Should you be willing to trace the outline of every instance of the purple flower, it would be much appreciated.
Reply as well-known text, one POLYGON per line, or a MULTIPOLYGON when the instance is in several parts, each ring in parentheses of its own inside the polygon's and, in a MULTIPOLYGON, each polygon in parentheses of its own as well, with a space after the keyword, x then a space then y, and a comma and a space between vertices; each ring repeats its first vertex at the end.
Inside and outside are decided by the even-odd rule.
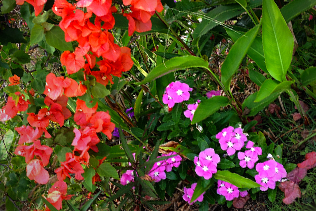
POLYGON ((238 198, 239 196, 239 192, 238 187, 234 185, 227 182, 221 181, 221 184, 219 188, 218 186, 217 193, 220 195, 222 195, 227 199, 225 200, 230 201, 234 199, 234 198, 238 198))
POLYGON ((220 96, 221 94, 221 90, 215 91, 216 90, 211 90, 211 91, 206 93, 206 96, 209 98, 211 98, 215 96, 220 96))
POLYGON ((182 157, 175 152, 172 152, 168 154, 164 154, 161 156, 167 156, 176 155, 176 156, 169 158, 166 160, 165 159, 166 171, 168 172, 172 171, 172 167, 174 167, 178 168, 180 166, 182 159, 182 157))
POLYGON ((159 182, 160 181, 166 179, 166 175, 165 171, 166 167, 165 160, 161 161, 159 161, 154 164, 152 168, 149 172, 148 175, 153 179, 154 179, 155 182, 159 182))
POLYGON ((133 107, 130 107, 132 108, 126 109, 126 113, 129 118, 130 118, 134 117, 133 107))
POLYGON ((246 168, 246 166, 250 169, 254 168, 254 164, 258 161, 258 156, 256 155, 254 156, 251 150, 247 150, 249 151, 242 152, 238 152, 238 158, 240 161, 240 163, 239 163, 242 168, 246 168))
POLYGON ((195 103, 193 104, 188 104, 187 106, 188 110, 184 111, 184 113, 185 117, 190 118, 191 122, 192 121, 195 111, 198 106, 199 100, 195 103))
POLYGON ((187 84, 177 81, 169 84, 166 88, 166 90, 163 96, 163 102, 164 104, 168 104, 168 107, 171 108, 176 104, 174 103, 181 103, 181 102, 189 100, 190 96, 189 90, 190 91, 194 90, 187 85, 187 84))
POLYGON ((191 205, 197 201, 202 202, 204 197, 204 194, 205 192, 200 195, 195 201, 191 203, 190 201, 191 201, 194 191, 196 187, 197 183, 193 183, 191 186, 191 188, 188 188, 184 187, 184 190, 183 199, 189 203, 189 205, 191 205))
POLYGON ((113 130, 112 136, 118 137, 119 139, 120 136, 118 128, 115 127, 114 132, 113 130))
POLYGON ((134 170, 127 170, 125 174, 124 172, 120 180, 120 181, 122 185, 126 185, 130 183, 130 182, 134 182, 134 170))
POLYGON ((194 162, 196 166, 195 171, 198 176, 203 177, 207 180, 211 178, 213 174, 217 172, 217 165, 220 161, 220 159, 219 155, 215 153, 214 149, 210 148, 209 148, 205 150, 201 152, 200 152, 199 156, 194 158, 194 162))

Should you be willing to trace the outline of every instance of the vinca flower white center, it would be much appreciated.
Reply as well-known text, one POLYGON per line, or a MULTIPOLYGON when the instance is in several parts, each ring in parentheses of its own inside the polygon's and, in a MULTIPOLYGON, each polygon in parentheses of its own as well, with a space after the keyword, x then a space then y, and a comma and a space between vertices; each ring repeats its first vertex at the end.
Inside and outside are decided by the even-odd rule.
POLYGON ((173 161, 171 162, 175 162, 175 158, 170 159, 173 161))
POLYGON ((208 167, 207 166, 203 166, 203 171, 206 171, 204 172, 208 171, 208 167))
POLYGON ((269 170, 270 167, 267 165, 266 165, 262 168, 265 170, 269 170))
POLYGON ((177 90, 177 92, 176 93, 181 96, 183 93, 183 91, 181 90, 177 90))
POLYGON ((212 158, 212 157, 208 155, 204 158, 207 160, 210 160, 211 162, 212 158))
POLYGON ((229 141, 228 144, 227 142, 228 147, 233 147, 235 145, 233 143, 229 141))
POLYGON ((230 195, 233 191, 233 189, 232 188, 228 188, 227 191, 230 195))
POLYGON ((225 137, 227 133, 228 132, 223 132, 222 136, 225 137))
POLYGON ((157 177, 159 174, 159 172, 155 172, 154 175, 155 176, 157 177))
POLYGON ((247 156, 245 156, 245 161, 248 162, 252 159, 251 158, 247 156))
POLYGON ((265 183, 269 182, 268 181, 268 178, 264 177, 263 179, 262 177, 262 182, 265 183))

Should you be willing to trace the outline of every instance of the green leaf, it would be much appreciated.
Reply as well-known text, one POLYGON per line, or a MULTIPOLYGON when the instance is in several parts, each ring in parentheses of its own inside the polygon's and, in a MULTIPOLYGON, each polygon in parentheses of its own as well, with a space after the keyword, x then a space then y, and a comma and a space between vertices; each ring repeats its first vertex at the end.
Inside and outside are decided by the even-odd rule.
POLYGON ((71 211, 81 211, 75 207, 67 200, 66 201, 66 202, 71 211))
POLYGON ((66 51, 68 50, 73 51, 72 43, 70 42, 66 42, 65 39, 65 35, 63 30, 58 26, 54 26, 50 31, 46 32, 45 36, 47 44, 62 51, 66 51))
POLYGON ((34 79, 31 83, 31 85, 34 89, 38 91, 39 94, 42 94, 44 92, 45 88, 46 81, 46 77, 48 74, 49 73, 44 70, 40 70, 42 71, 37 71, 33 73, 34 79))
POLYGON ((231 18, 244 12, 243 8, 239 5, 231 5, 227 6, 219 6, 207 13, 203 20, 196 28, 193 33, 193 38, 195 39, 207 33, 216 26, 220 24, 222 25, 224 21, 225 21, 231 18))
POLYGON ((286 80, 285 76, 290 65, 292 58, 293 49, 294 45, 294 40, 292 34, 274 0, 263 0, 262 17, 262 28, 263 46, 267 69, 271 76, 280 82, 286 80))
POLYGON ((209 147, 206 141, 200 137, 197 137, 197 139, 198 145, 201 151, 203 151, 209 147))
POLYGON ((268 189, 268 198, 270 202, 274 202, 276 198, 277 190, 277 188, 273 189, 268 189))
POLYGON ((16 28, 4 28, 2 31, 0 28, 0 42, 2 45, 6 45, 10 42, 11 43, 25 43, 26 41, 23 37, 23 32, 16 28))
POLYGON ((34 18, 35 17, 34 14, 32 16, 30 9, 30 4, 23 4, 20 8, 20 12, 22 17, 26 22, 28 27, 31 31, 34 25, 32 21, 34 18))
POLYGON ((122 128, 117 129, 119 130, 120 138, 121 138, 122 146, 124 150, 127 157, 132 164, 134 163, 134 158, 130 149, 128 145, 124 135, 121 129, 122 128))
POLYGON ((16 5, 16 1, 14 0, 3 0, 2 2, 1 13, 3 14, 11 12, 15 7, 16 5))
POLYGON ((171 129, 174 124, 175 126, 175 122, 171 120, 169 121, 164 123, 160 125, 157 129, 159 131, 163 131, 170 130, 171 129))
POLYGON ((259 102, 270 96, 275 93, 281 94, 283 92, 289 89, 290 89, 290 85, 294 82, 290 81, 285 81, 281 83, 279 83, 275 81, 272 79, 267 79, 262 85, 259 90, 257 96, 255 100, 255 102, 259 102))
POLYGON ((96 82, 94 86, 92 87, 91 88, 91 94, 96 98, 103 98, 111 93, 110 92, 107 88, 106 90, 106 88, 103 84, 96 82))
POLYGON ((42 199, 48 208, 52 211, 59 211, 51 204, 42 196, 42 199))
POLYGON ((44 12, 44 13, 35 17, 33 20, 33 22, 36 26, 36 24, 40 25, 45 22, 47 21, 49 14, 49 12, 45 11, 44 12))
POLYGON ((316 84, 316 67, 311 67, 307 69, 302 72, 301 77, 301 82, 303 86, 312 85, 316 84))
POLYGON ((4 136, 0 143, 0 160, 5 160, 7 157, 14 139, 14 132, 12 130, 8 130, 4 135, 4 136))
POLYGON ((107 177, 111 177, 115 179, 119 179, 119 174, 118 176, 117 170, 109 163, 105 162, 101 164, 97 170, 98 174, 101 176, 107 177))
POLYGON ((36 44, 40 42, 44 39, 45 35, 44 34, 44 28, 40 25, 36 25, 32 28, 30 38, 30 43, 31 45, 36 44))
POLYGON ((255 93, 251 95, 244 101, 242 105, 242 109, 245 110, 245 108, 248 108, 250 111, 247 116, 253 116, 255 115, 262 110, 276 99, 276 98, 281 94, 277 92, 272 94, 266 98, 262 100, 259 102, 255 102, 256 97, 257 99, 258 92, 255 92, 255 93))
POLYGON ((191 203, 195 201, 198 197, 211 187, 212 184, 210 184, 205 187, 204 188, 203 182, 204 184, 204 178, 200 178, 197 184, 191 199, 191 203))
POLYGON ((178 178, 176 174, 172 171, 170 172, 166 172, 166 175, 167 179, 172 180, 177 180, 178 178))
POLYGON ((259 29, 260 25, 257 25, 246 33, 245 35, 240 37, 235 43, 230 50, 222 66, 221 71, 221 80, 226 90, 229 90, 231 79, 233 76, 237 71, 243 59, 251 45, 257 34, 259 29))
POLYGON ((94 196, 94 197, 87 202, 82 206, 81 211, 87 211, 91 205, 97 198, 100 194, 102 192, 100 191, 95 195, 94 196))
POLYGON ((316 1, 314 0, 303 0, 305 1, 298 0, 294 0, 290 2, 283 7, 281 8, 281 12, 286 22, 288 22, 303 12, 311 8, 315 5, 316 5, 316 1))
POLYGON ((263 86, 262 85, 266 79, 267 78, 260 73, 254 70, 250 69, 248 70, 249 72, 249 76, 251 80, 252 81, 259 86, 263 86))
POLYGON ((141 115, 141 108, 143 96, 144 94, 143 89, 141 89, 137 98, 135 102, 134 109, 134 114, 137 121, 138 121, 138 120, 141 115))
POLYGON ((191 125, 199 122, 205 119, 220 109, 220 108, 225 106, 228 105, 229 101, 226 97, 222 96, 215 96, 209 99, 205 100, 204 100, 199 104, 194 114, 191 125))
POLYGON ((182 104, 178 104, 174 106, 172 110, 172 119, 175 123, 179 123, 180 119, 183 114, 182 104))
POLYGON ((84 183, 83 183, 85 187, 89 192, 93 192, 95 189, 95 187, 92 182, 92 179, 95 174, 95 170, 92 168, 88 168, 86 169, 85 170, 85 171, 83 175, 84 179, 84 183))
POLYGON ((239 4, 246 10, 248 9, 246 9, 247 5, 247 1, 245 0, 234 0, 239 4))
POLYGON ((275 161, 280 162, 278 163, 282 163, 282 148, 279 144, 275 149, 275 153, 276 157, 275 155, 275 161))
POLYGON ((254 188, 259 187, 261 186, 257 183, 247 178, 241 176, 235 173, 231 173, 231 172, 224 170, 226 171, 217 171, 217 173, 213 175, 215 179, 216 179, 228 182, 238 187, 239 188, 254 188))
POLYGON ((17 62, 19 62, 23 64, 31 62, 30 61, 30 56, 28 54, 21 50, 16 50, 18 51, 15 51, 12 55, 13 60, 17 62))
MULTIPOLYGON (((267 69, 266 68, 264 53, 262 43, 262 38, 257 36, 254 40, 252 44, 248 50, 247 54, 251 59, 255 61, 258 66, 265 72, 268 73, 267 69)), ((236 31, 232 29, 226 28, 226 31, 228 35, 232 38, 234 42, 244 35, 244 32, 242 32, 236 31)))
POLYGON ((230 161, 226 159, 221 159, 217 166, 219 169, 227 169, 235 167, 235 166, 234 162, 230 161))
POLYGON ((201 67, 206 69, 210 69, 208 67, 208 62, 204 60, 201 58, 193 56, 184 56, 180 57, 175 57, 157 66, 152 70, 150 71, 148 75, 143 81, 134 84, 139 85, 144 84, 153 80, 169 73, 180 69, 184 69, 196 67, 201 67))
POLYGON ((135 186, 135 182, 132 182, 124 186, 121 185, 120 189, 116 192, 117 193, 113 195, 106 201, 110 202, 108 201, 112 201, 116 199, 125 194, 129 193, 132 188, 133 187, 135 186))
POLYGON ((70 152, 71 154, 72 152, 72 150, 71 149, 67 147, 63 147, 60 151, 57 152, 58 161, 61 162, 65 162, 66 160, 66 153, 70 152))

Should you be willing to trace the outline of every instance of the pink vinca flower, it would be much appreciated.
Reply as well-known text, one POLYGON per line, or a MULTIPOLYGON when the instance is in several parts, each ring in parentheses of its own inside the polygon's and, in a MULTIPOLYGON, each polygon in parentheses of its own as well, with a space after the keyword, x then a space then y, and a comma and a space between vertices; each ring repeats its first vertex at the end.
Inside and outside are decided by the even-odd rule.
POLYGON ((244 152, 238 152, 238 158, 240 161, 240 163, 239 163, 242 168, 244 168, 248 167, 250 169, 254 168, 254 164, 258 161, 258 157, 257 155, 253 156, 252 152, 249 150, 248 150, 244 152))
POLYGON ((195 157, 194 160, 195 166, 196 164, 195 172, 196 172, 198 176, 203 177, 207 180, 211 178, 213 174, 217 172, 217 165, 220 161, 220 159, 219 155, 215 153, 214 149, 210 148, 209 148, 205 150, 201 152, 200 151, 199 157, 195 157))
POLYGON ((248 151, 251 151, 252 155, 253 156, 257 156, 255 155, 259 156, 257 155, 262 155, 262 151, 261 147, 254 147, 254 142, 253 142, 249 140, 247 143, 246 148, 251 150, 248 151))
POLYGON ((188 188, 184 187, 184 190, 183 199, 189 203, 189 205, 191 205, 197 201, 202 202, 204 197, 204 194, 205 192, 200 195, 195 201, 191 203, 191 201, 194 191, 196 187, 197 183, 193 183, 191 186, 191 188, 188 188))
POLYGON ((163 102, 164 104, 168 104, 168 107, 171 108, 176 104, 174 103, 181 103, 181 102, 189 100, 190 96, 189 90, 190 91, 194 90, 187 85, 187 84, 177 81, 169 84, 166 88, 166 90, 163 96, 163 102))
POLYGON ((229 140, 235 135, 234 131, 234 127, 230 126, 226 128, 225 128, 220 132, 216 135, 216 138, 220 140, 218 141, 225 140, 229 140))
POLYGON ((220 96, 221 94, 221 90, 215 91, 216 90, 211 90, 211 91, 206 93, 206 96, 209 98, 211 98, 215 96, 220 96))
POLYGON ((185 111, 184 112, 185 117, 189 118, 191 121, 192 121, 195 111, 196 110, 198 106, 198 102, 197 102, 193 104, 188 104, 187 107, 188 109, 185 111))
POLYGON ((234 198, 238 198, 239 196, 239 192, 238 187, 234 185, 227 182, 222 181, 219 188, 218 188, 217 192, 219 195, 223 195, 226 199, 228 201, 230 201, 234 199, 234 198))
POLYGON ((159 161, 154 164, 152 168, 149 172, 148 175, 156 182, 158 182, 162 180, 166 179, 166 172, 165 174, 166 166, 165 168, 166 164, 164 163, 167 161, 163 160, 165 161, 159 161))
POLYGON ((122 185, 126 185, 130 183, 130 182, 134 182, 134 170, 128 170, 124 173, 123 173, 121 178, 120 181, 122 185))
POLYGON ((164 156, 169 156, 176 155, 176 156, 169 158, 166 160, 165 159, 166 171, 168 172, 172 171, 172 167, 174 167, 178 168, 180 166, 182 159, 182 157, 175 152, 171 152, 171 153, 161 155, 164 156))
POLYGON ((271 189, 275 189, 276 183, 273 179, 273 176, 269 175, 268 172, 263 172, 256 175, 255 174, 255 179, 258 184, 261 185, 260 189, 261 191, 265 191, 269 189, 269 188, 271 189))

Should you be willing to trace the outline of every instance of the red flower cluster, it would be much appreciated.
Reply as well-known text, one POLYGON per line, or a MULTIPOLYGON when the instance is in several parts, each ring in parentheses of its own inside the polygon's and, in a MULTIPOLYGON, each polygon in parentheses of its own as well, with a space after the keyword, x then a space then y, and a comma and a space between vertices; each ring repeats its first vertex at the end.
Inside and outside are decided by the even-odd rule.
POLYGON ((19 92, 16 92, 15 94, 18 99, 16 102, 12 97, 8 97, 8 100, 5 106, 1 109, 0 110, 0 121, 6 121, 16 116, 18 112, 22 111, 26 111, 30 103, 29 100, 24 100, 24 95, 19 92))

